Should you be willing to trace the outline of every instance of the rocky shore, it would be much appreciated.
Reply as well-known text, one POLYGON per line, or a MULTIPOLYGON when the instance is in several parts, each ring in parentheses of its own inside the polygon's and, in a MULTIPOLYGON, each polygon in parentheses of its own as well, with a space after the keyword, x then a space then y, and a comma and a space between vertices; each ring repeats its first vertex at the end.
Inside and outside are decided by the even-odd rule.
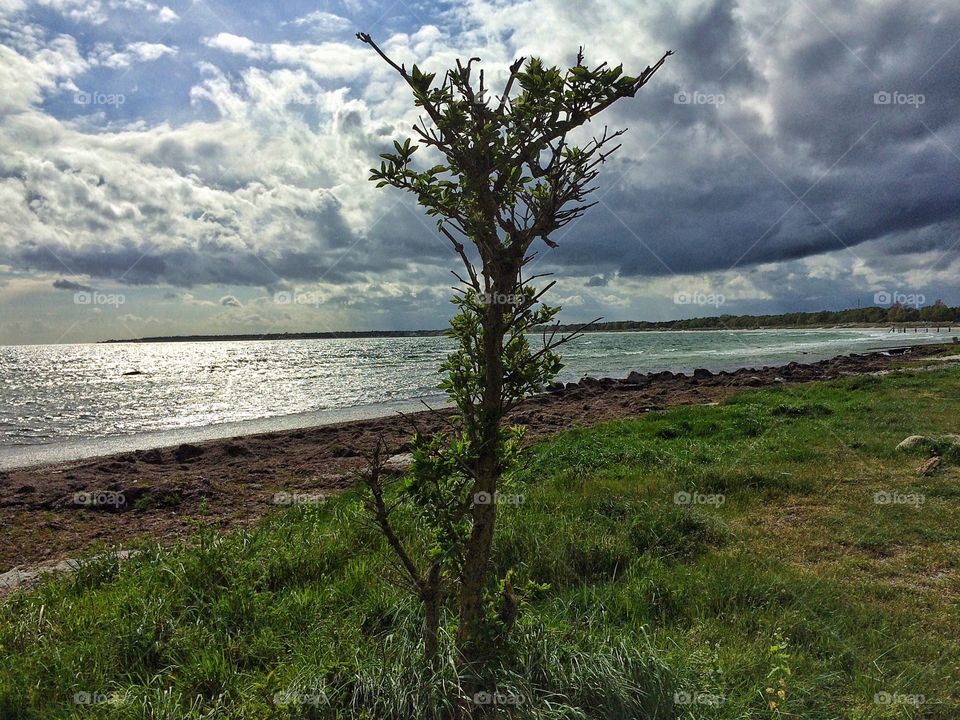
MULTIPOLYGON (((353 484, 354 473, 365 464, 363 457, 381 437, 395 454, 404 453, 415 428, 425 432, 439 431, 449 420, 450 410, 417 413, 99 457, 81 461, 0 472, 0 518, 4 531, 0 545, 0 573, 41 563, 53 564, 95 550, 128 545, 134 539, 147 538, 168 542, 195 532, 198 523, 219 528, 238 527, 254 522, 277 506, 318 501, 353 484)), ((781 384, 792 384, 888 370, 895 363, 954 352, 956 345, 922 345, 882 352, 843 356, 819 362, 714 373, 701 369, 689 374, 632 372, 625 378, 584 378, 580 382, 554 386, 513 411, 510 421, 526 427, 529 442, 566 428, 631 417, 677 405, 717 402, 739 390, 781 384)))

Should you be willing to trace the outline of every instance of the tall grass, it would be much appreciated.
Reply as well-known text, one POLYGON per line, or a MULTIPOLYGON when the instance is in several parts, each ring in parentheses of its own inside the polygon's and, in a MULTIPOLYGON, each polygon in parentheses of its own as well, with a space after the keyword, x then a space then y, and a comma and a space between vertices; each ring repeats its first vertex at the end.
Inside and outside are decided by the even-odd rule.
POLYGON ((323 505, 281 510, 253 529, 222 534, 206 530, 171 549, 142 544, 139 554, 123 562, 108 556, 86 563, 75 573, 6 599, 0 607, 0 718, 41 720, 56 718, 358 718, 446 718, 459 703, 483 702, 495 717, 522 718, 960 718, 960 655, 956 581, 960 560, 960 473, 948 453, 940 475, 920 479, 912 472, 925 451, 905 455, 892 449, 905 434, 954 432, 960 377, 954 370, 745 393, 720 406, 690 408, 564 433, 536 447, 505 490, 522 502, 500 506, 501 525, 493 560, 499 575, 512 568, 516 587, 530 587, 522 616, 496 668, 497 690, 490 697, 464 698, 452 659, 452 607, 447 607, 439 664, 424 664, 419 644, 420 608, 394 585, 390 554, 366 522, 354 491, 323 505), (870 498, 880 488, 924 495, 923 508, 876 505, 870 498), (785 695, 774 708, 768 701, 781 679, 785 695), (924 702, 877 702, 878 693, 924 702))

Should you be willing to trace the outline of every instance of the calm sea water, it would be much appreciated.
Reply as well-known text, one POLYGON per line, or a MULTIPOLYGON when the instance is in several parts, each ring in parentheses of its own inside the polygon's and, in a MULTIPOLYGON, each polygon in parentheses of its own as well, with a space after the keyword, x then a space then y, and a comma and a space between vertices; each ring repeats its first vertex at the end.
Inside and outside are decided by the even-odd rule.
MULTIPOLYGON (((421 398, 437 399, 437 368, 451 346, 446 338, 394 338, 381 339, 28 346, 0 346, 0 453, 23 447, 164 432, 181 432, 225 424, 232 430, 240 423, 257 420, 256 430, 290 426, 290 418, 298 418, 299 425, 351 416, 349 410, 365 409, 367 416, 382 414, 421 398), (135 370, 144 374, 125 376, 135 370)), ((594 333, 565 347, 562 381, 576 380, 585 375, 623 377, 628 371, 688 371, 701 366, 713 370, 753 367, 824 358, 843 353, 912 342, 945 340, 942 334, 898 336, 879 330, 770 331, 704 332, 594 333)))

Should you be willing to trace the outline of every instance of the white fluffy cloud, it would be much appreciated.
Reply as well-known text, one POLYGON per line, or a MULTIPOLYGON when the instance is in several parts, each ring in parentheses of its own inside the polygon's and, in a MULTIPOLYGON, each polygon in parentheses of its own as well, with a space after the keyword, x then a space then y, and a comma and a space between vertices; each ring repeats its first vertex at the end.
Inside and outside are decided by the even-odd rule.
MULTIPOLYGON (((443 300, 455 258, 406 198, 368 183, 368 168, 393 139, 406 136, 417 115, 407 92, 374 53, 345 34, 353 28, 372 30, 397 60, 441 72, 459 57, 482 55, 489 83, 500 84, 515 56, 534 54, 568 64, 583 44, 590 59, 610 59, 638 70, 672 47, 679 52, 636 100, 609 111, 610 125, 631 127, 596 196, 601 204, 560 239, 561 249, 540 254, 538 269, 556 272, 572 316, 663 317, 678 313, 670 298, 683 287, 724 294, 739 310, 850 305, 862 293, 890 284, 948 290, 957 267, 960 98, 950 83, 958 66, 960 11, 943 1, 911 14, 890 0, 858 3, 842 14, 826 2, 796 4, 697 0, 663 3, 473 0, 432 10, 374 2, 333 4, 305 15, 282 16, 282 9, 263 6, 257 18, 201 15, 202 5, 168 7, 144 0, 0 0, 0 203, 0 279, 34 273, 38 293, 59 276, 128 288, 131 301, 154 288, 193 288, 196 310, 281 329, 320 321, 316 306, 279 307, 268 299, 277 288, 295 287, 324 297, 323 322, 364 326, 439 325, 448 309, 443 300), (919 107, 877 106, 873 94, 883 90, 925 94, 919 107), (39 22, 35 7, 58 13, 67 24, 55 27, 39 22), (103 90, 84 106, 72 102, 78 91, 103 90), (677 102, 676 94, 715 101, 677 102)), ((164 318, 171 302, 127 318, 164 318)))

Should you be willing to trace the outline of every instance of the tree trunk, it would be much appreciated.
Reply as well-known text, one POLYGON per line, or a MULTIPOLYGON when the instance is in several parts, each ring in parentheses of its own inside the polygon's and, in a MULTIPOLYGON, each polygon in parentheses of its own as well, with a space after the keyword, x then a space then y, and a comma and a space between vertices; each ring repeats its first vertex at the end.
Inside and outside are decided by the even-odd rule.
POLYGON ((438 635, 440 619, 440 605, 441 595, 440 591, 441 567, 440 563, 434 563, 430 568, 426 578, 426 583, 422 597, 424 608, 424 623, 423 630, 425 659, 432 664, 438 659, 438 635))
MULTIPOLYGON (((457 645, 464 686, 469 696, 490 689, 484 687, 483 668, 488 657, 491 634, 487 625, 483 600, 496 520, 496 494, 500 471, 500 423, 502 411, 503 372, 502 351, 504 328, 500 295, 513 291, 512 287, 495 276, 484 320, 484 341, 485 385, 481 402, 476 457, 472 532, 466 547, 462 572, 457 645)), ((484 708, 474 708, 482 714, 484 708)))

